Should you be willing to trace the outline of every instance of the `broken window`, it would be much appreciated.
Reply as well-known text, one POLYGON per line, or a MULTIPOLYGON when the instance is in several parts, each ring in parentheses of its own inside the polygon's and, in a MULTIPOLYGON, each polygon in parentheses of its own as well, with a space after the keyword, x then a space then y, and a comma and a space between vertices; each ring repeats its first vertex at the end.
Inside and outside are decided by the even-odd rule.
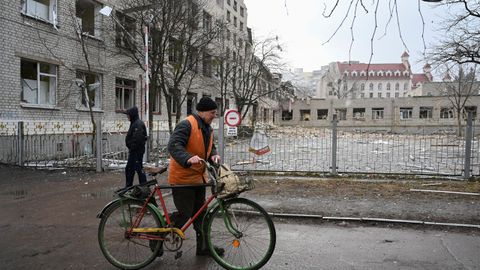
POLYGON ((52 64, 43 63, 21 59, 21 84, 22 88, 21 97, 21 101, 27 103, 32 104, 55 105, 56 99, 57 73, 57 66, 52 64))
POLYGON ((317 119, 320 120, 324 120, 328 118, 328 109, 318 109, 317 112, 317 119))
POLYGON ((116 46, 131 49, 135 49, 135 33, 136 29, 135 20, 129 16, 117 11, 116 16, 119 22, 115 25, 115 29, 116 33, 115 38, 116 46))
POLYGON ((100 24, 101 20, 99 11, 102 6, 95 1, 91 0, 76 0, 76 14, 78 30, 83 34, 89 35, 91 36, 98 37, 100 33, 101 26, 100 24))
POLYGON ((347 110, 346 108, 341 108, 343 109, 336 109, 337 117, 338 120, 346 120, 347 110))
POLYGON ((121 78, 116 78, 116 88, 115 92, 116 96, 115 109, 120 111, 124 111, 134 106, 135 102, 135 86, 136 82, 134 80, 130 80, 121 78))
POLYGON ((366 109, 364 108, 353 108, 353 116, 355 120, 364 120, 365 118, 365 113, 366 109))
POLYGON ((379 119, 383 119, 384 117, 384 108, 372 108, 372 119, 374 120, 379 119))
POLYGON ((431 119, 433 115, 433 107, 420 107, 419 116, 420 119, 431 119))
POLYGON ((309 121, 310 119, 310 110, 300 110, 300 121, 309 121))
POLYGON ((413 108, 411 107, 402 107, 399 109, 400 115, 400 119, 409 119, 413 117, 413 108))
POLYGON ((77 71, 77 79, 76 83, 79 88, 81 92, 81 99, 80 101, 82 105, 87 108, 91 107, 92 108, 101 109, 101 98, 102 90, 101 75, 94 73, 90 73, 81 71, 77 71))
POLYGON ((441 109, 440 107, 440 118, 442 119, 446 119, 453 118, 453 109, 451 108, 446 107, 442 107, 441 109))
POLYGON ((22 6, 22 13, 26 15, 34 17, 51 23, 55 25, 57 24, 57 0, 24 0, 22 6))

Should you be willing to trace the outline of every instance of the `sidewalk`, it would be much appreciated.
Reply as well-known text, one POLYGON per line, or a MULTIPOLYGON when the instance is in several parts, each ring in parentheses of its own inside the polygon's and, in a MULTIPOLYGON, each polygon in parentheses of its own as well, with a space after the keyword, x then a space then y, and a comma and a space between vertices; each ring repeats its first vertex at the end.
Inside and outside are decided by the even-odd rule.
MULTIPOLYGON (((289 214, 306 214, 330 217, 377 218, 415 220, 437 222, 480 224, 480 196, 412 191, 410 189, 421 189, 480 193, 480 182, 455 181, 383 180, 303 178, 284 176, 255 176, 256 188, 241 195, 251 199, 262 205, 269 212, 289 214)), ((100 173, 75 170, 36 170, 0 165, 0 210, 5 205, 18 203, 27 204, 37 204, 51 194, 59 197, 57 199, 68 205, 79 198, 91 200, 93 209, 89 209, 89 215, 94 215, 109 201, 113 198, 113 191, 124 186, 124 175, 122 171, 115 171, 100 173)), ((165 175, 156 178, 162 183, 166 183, 165 175)))

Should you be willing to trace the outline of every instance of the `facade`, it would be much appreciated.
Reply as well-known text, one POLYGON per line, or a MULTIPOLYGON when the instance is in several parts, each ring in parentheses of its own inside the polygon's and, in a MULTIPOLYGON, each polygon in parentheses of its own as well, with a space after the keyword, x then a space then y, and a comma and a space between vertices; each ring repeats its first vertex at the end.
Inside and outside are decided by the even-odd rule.
MULTIPOLYGON (((111 121, 127 121, 122 111, 134 105, 145 111, 145 82, 143 69, 121 50, 126 46, 131 46, 127 32, 134 33, 133 29, 142 27, 121 13, 117 13, 116 22, 98 12, 106 5, 115 5, 117 1, 101 0, 5 0, 0 3, 0 37, 2 41, 0 55, 3 64, 0 68, 0 75, 2 80, 0 106, 0 121, 68 121, 73 122, 90 121, 91 117, 88 103, 93 110, 93 119, 111 121)), ((231 47, 235 45, 245 48, 251 41, 251 31, 247 27, 248 18, 247 9, 243 0, 208 0, 203 7, 199 30, 217 22, 226 22, 227 28, 225 35, 231 47)), ((186 115, 194 110, 196 101, 206 94, 219 102, 220 92, 214 85, 217 80, 214 53, 217 49, 215 44, 202 54, 198 70, 201 75, 193 83, 186 100, 183 104, 181 114, 186 115)), ((168 99, 160 94, 149 101, 154 106, 154 120, 167 120, 165 101, 168 99)), ((277 107, 274 103, 258 106, 270 111, 277 107)), ((134 39, 141 41, 133 44, 143 50, 142 36, 138 35, 134 39)), ((233 97, 226 96, 227 107, 234 107, 233 97)), ((266 85, 274 84, 271 77, 265 75, 266 85)))
MULTIPOLYGON (((338 126, 343 129, 356 130, 384 131, 400 133, 420 133, 453 132, 457 127, 457 117, 449 99, 445 97, 419 96, 417 97, 410 97, 344 100, 334 99, 324 99, 294 100, 289 109, 283 108, 282 118, 278 120, 281 125, 286 125, 312 127, 330 127, 335 113, 339 121, 338 126)), ((479 125, 480 121, 477 115, 480 95, 470 96, 467 101, 465 110, 473 112, 475 125, 479 125)), ((477 135, 479 130, 475 128, 477 135)))
POLYGON ((430 67, 427 63, 424 67, 424 73, 418 74, 413 74, 410 67, 408 52, 404 52, 401 57, 401 63, 375 63, 367 64, 356 61, 346 62, 335 62, 330 64, 322 69, 326 71, 321 78, 317 88, 316 98, 336 99, 377 98, 391 98, 406 97, 410 95, 410 92, 426 82, 432 81, 432 77, 430 67))

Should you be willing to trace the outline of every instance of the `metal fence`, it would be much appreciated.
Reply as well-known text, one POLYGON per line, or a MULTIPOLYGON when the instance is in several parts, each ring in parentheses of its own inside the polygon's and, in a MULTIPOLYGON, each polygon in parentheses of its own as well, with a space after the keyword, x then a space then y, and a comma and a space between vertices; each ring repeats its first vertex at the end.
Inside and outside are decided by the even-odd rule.
MULTIPOLYGON (((470 168, 467 175, 480 176, 480 137, 459 138, 453 134, 405 134, 377 133, 362 131, 356 132, 332 125, 332 128, 268 127, 259 127, 255 132, 264 131, 270 152, 263 155, 257 155, 249 151, 251 147, 252 132, 241 132, 235 137, 227 137, 225 141, 224 161, 239 170, 293 172, 340 173, 411 174, 454 176, 465 176, 465 167, 470 168)), ((124 142, 129 122, 119 122, 101 123, 101 147, 92 149, 92 128, 89 122, 72 123, 34 122, 30 123, 16 122, 0 123, 0 162, 25 166, 48 167, 83 167, 96 168, 98 161, 94 155, 97 150, 101 153, 101 166, 106 169, 123 167, 126 163, 127 151, 124 142)), ((168 125, 164 122, 153 122, 153 131, 150 135, 151 150, 149 154, 150 162, 166 162, 167 156, 166 146, 169 138, 168 125)))

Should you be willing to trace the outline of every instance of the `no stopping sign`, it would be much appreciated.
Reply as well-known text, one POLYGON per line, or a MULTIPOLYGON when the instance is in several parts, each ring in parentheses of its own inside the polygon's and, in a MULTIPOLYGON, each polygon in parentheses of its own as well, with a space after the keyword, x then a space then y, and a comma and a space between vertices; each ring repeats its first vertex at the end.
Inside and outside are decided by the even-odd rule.
POLYGON ((231 109, 230 109, 225 112, 225 114, 224 119, 226 124, 229 126, 234 127, 238 126, 241 122, 241 118, 240 114, 237 110, 231 109))

